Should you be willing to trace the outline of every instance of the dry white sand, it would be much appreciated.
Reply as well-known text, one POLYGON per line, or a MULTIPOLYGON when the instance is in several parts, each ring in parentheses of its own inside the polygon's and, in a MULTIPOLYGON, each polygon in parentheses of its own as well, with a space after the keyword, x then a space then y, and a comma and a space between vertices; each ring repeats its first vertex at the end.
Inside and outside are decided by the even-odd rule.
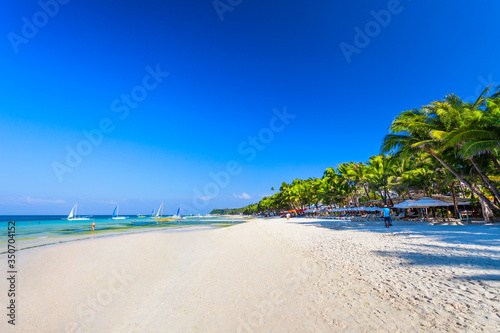
MULTIPOLYGON (((386 230, 378 223, 338 229, 350 224, 319 220, 299 219, 266 219, 220 229, 189 228, 171 232, 163 231, 96 239, 22 251, 17 254, 19 266, 17 324, 14 328, 7 324, 5 314, 0 326, 0 331, 35 332, 353 332, 422 332, 498 332, 500 327, 500 226, 397 226, 386 230)), ((6 280, 2 279, 0 285, 1 302, 6 305, 6 280)), ((6 257, 2 254, 0 264, 6 268, 6 257)))

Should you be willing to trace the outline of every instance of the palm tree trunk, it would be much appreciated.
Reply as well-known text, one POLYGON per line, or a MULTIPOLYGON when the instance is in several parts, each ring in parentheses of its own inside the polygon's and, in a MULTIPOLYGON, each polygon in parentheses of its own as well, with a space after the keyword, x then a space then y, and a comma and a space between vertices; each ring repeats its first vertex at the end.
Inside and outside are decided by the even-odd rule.
POLYGON ((492 223, 493 221, 493 213, 486 203, 481 199, 482 209, 483 216, 485 221, 485 223, 492 223))
POLYGON ((381 196, 381 200, 383 200, 384 196, 382 192, 383 191, 379 191, 379 195, 381 196))
POLYGON ((368 200, 369 202, 371 199, 368 191, 366 185, 363 185, 365 192, 366 196, 367 194, 368 200))
POLYGON ((454 214, 456 219, 460 218, 459 217, 458 212, 458 207, 456 195, 454 186, 455 186, 453 181, 451 184, 451 186, 452 194, 454 206, 455 214, 454 214))
POLYGON ((473 157, 469 159, 479 174, 486 184, 491 190, 497 200, 500 201, 500 194, 497 189, 492 183, 490 179, 484 174, 473 157))
POLYGON ((500 213, 500 208, 492 203, 492 202, 483 195, 478 189, 473 186, 466 180, 456 171, 442 159, 433 151, 431 150, 427 150, 428 153, 434 157, 460 181, 482 200, 493 210, 498 213, 500 213))
POLYGON ((390 195, 387 196, 389 200, 391 206, 395 206, 394 205, 392 198, 391 199, 390 195))
POLYGON ((487 154, 490 155, 491 158, 496 168, 500 171, 500 164, 499 162, 492 153, 487 154))

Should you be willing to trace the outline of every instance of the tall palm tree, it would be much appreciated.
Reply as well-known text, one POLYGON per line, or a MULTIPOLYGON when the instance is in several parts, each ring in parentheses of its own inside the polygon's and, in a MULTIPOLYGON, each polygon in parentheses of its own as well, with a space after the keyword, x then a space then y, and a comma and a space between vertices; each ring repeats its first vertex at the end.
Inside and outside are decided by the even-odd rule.
POLYGON ((380 194, 381 198, 387 198, 392 206, 394 205, 392 199, 390 195, 388 195, 387 180, 389 173, 388 171, 390 167, 391 161, 391 157, 384 155, 378 155, 374 156, 371 156, 368 163, 368 173, 367 177, 369 181, 371 187, 380 194))
POLYGON ((364 163, 360 162, 357 163, 353 162, 348 163, 348 168, 347 172, 350 179, 352 179, 355 185, 356 186, 363 190, 368 200, 371 200, 368 190, 367 185, 368 181, 367 177, 368 173, 368 169, 364 163))
MULTIPOLYGON (((486 106, 487 99, 484 97, 489 88, 486 88, 476 101, 475 103, 465 103, 458 97, 454 95, 448 95, 442 102, 434 102, 429 108, 433 112, 443 121, 444 128, 440 129, 434 129, 430 131, 431 137, 444 143, 444 148, 457 147, 459 150, 459 154, 467 159, 473 166, 487 187, 495 197, 498 203, 500 200, 500 193, 496 187, 481 166, 478 160, 478 156, 487 151, 491 155, 499 146, 500 138, 500 113, 496 107, 491 113, 486 106)), ((492 101, 490 105, 496 105, 492 101)), ((494 161, 498 162, 494 157, 494 161)))
POLYGON ((462 183, 483 201, 488 207, 500 214, 500 208, 487 198, 479 189, 469 182, 444 160, 441 154, 442 146, 442 142, 429 134, 434 130, 444 130, 444 125, 437 115, 433 114, 429 108, 425 107, 420 109, 415 109, 403 112, 396 117, 389 128, 390 134, 386 135, 381 148, 382 152, 388 152, 393 151, 401 154, 404 156, 409 156, 416 150, 422 151, 432 156, 437 160, 462 183))

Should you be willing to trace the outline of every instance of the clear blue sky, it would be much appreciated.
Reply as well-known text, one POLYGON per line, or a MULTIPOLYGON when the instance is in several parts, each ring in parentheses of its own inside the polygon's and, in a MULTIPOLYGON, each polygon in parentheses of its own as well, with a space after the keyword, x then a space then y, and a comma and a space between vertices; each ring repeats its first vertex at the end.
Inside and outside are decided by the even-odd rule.
POLYGON ((196 1, 72 1, 47 8, 51 15, 44 14, 37 1, 5 0, 0 6, 1 44, 0 155, 0 214, 66 214, 78 202, 80 214, 111 214, 114 204, 119 202, 123 214, 148 213, 164 200, 166 212, 171 213, 182 203, 188 212, 207 212, 214 208, 241 207, 272 193, 270 187, 298 178, 321 177, 325 169, 347 161, 364 161, 377 152, 388 126, 398 112, 420 106, 454 92, 464 98, 472 98, 485 84, 500 82, 498 21, 500 6, 498 1, 459 1, 401 0, 398 6, 395 1, 231 1, 236 5, 225 11, 226 0, 219 1, 219 14, 210 0, 196 1), (103 120, 113 127, 89 150, 83 131, 97 130, 103 120), (226 170, 229 161, 239 162, 239 170, 215 187, 210 174, 226 170), (71 167, 66 161, 68 148, 89 153, 71 167), (273 109, 284 110, 295 116, 284 126, 274 119, 273 109), (266 142, 257 141, 260 149, 251 154, 249 136, 259 136, 266 142), (372 13, 390 8, 390 18, 381 14, 378 24, 372 13), (358 48, 346 58, 341 45, 358 48), (129 106, 121 98, 134 92, 137 100, 129 100, 129 106), (153 73, 158 67, 163 76, 149 77, 148 66, 153 73), (358 36, 357 27, 368 35, 369 41, 358 36))

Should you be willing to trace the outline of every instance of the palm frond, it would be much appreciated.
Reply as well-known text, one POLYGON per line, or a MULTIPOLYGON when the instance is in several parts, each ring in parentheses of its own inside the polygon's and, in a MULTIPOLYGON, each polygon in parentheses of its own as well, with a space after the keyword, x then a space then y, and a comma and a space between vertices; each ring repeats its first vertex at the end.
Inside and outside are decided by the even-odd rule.
POLYGON ((431 130, 430 133, 429 133, 432 138, 441 141, 445 141, 447 137, 449 134, 450 133, 445 131, 439 130, 431 130))
POLYGON ((477 141, 490 140, 500 139, 498 135, 494 132, 480 129, 461 129, 463 130, 458 130, 451 133, 450 134, 446 143, 446 147, 456 146, 460 145, 464 143, 477 141))
POLYGON ((492 153, 496 150, 500 148, 500 140, 488 140, 484 141, 476 141, 464 144, 458 153, 463 157, 468 158, 486 153, 492 153))

